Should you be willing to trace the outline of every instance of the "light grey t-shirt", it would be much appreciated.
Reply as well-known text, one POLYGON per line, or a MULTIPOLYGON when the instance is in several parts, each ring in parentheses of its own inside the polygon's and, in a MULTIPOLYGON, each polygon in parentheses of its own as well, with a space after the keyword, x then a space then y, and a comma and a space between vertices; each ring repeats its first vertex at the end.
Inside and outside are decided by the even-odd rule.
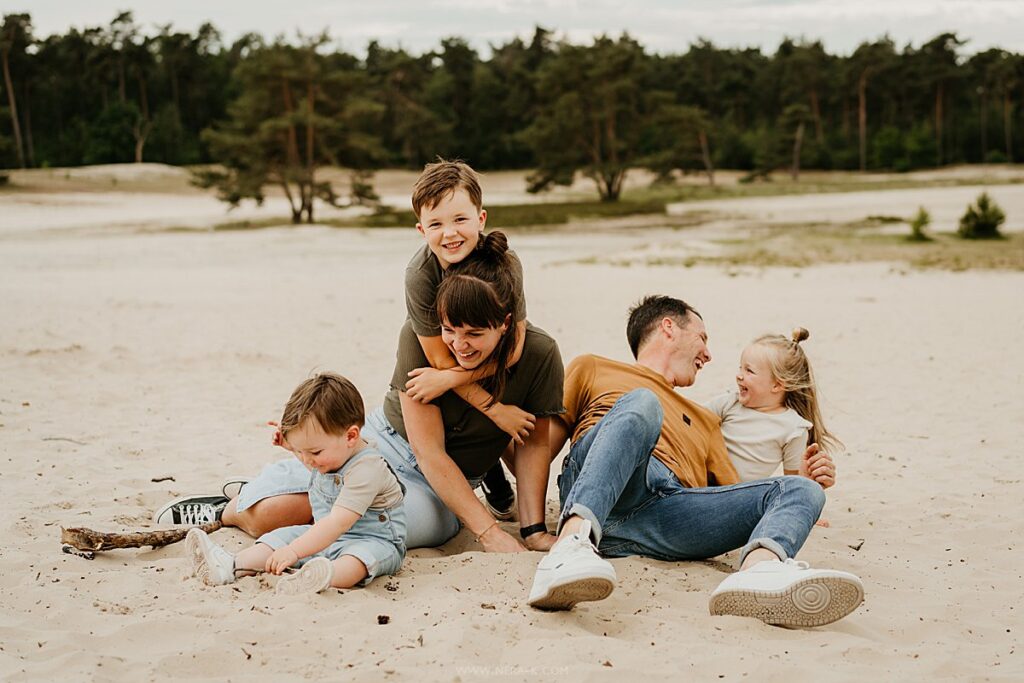
POLYGON ((735 391, 730 391, 707 403, 706 407, 722 419, 721 430, 729 456, 743 482, 771 477, 779 474, 780 464, 783 470, 799 470, 807 444, 807 438, 811 423, 789 408, 779 413, 765 413, 745 407, 741 404, 735 391))

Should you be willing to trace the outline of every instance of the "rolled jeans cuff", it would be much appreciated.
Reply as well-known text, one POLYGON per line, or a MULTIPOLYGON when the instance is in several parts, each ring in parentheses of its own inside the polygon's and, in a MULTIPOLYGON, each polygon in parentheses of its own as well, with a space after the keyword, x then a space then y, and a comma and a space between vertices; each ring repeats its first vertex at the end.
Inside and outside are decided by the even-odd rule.
POLYGON ((573 516, 578 516, 586 520, 591 522, 591 533, 593 537, 594 546, 599 547, 602 535, 601 525, 590 508, 578 503, 573 503, 569 509, 564 511, 560 516, 555 534, 558 536, 561 532, 564 522, 573 516))
POLYGON ((789 558, 789 555, 783 547, 777 542, 769 538, 756 538, 749 541, 743 548, 740 554, 739 561, 739 567, 742 567, 744 561, 749 553, 756 549, 761 548, 767 549, 777 555, 779 559, 784 561, 789 558))

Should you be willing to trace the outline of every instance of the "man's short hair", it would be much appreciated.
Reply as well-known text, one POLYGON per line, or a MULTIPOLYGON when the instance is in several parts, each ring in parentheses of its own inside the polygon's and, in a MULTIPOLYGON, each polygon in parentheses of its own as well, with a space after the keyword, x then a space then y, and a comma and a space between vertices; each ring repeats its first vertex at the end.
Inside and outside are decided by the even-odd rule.
POLYGON ((449 161, 439 158, 437 162, 427 164, 415 184, 411 200, 415 215, 419 219, 422 208, 433 208, 444 198, 458 189, 465 189, 478 212, 482 207, 482 192, 477 173, 467 164, 460 160, 449 161))
POLYGON ((635 359, 644 342, 656 331, 662 319, 669 317, 673 319, 681 326, 685 326, 689 321, 688 317, 691 313, 699 318, 703 318, 695 309, 682 300, 662 295, 651 295, 644 298, 630 309, 626 332, 628 342, 635 359))

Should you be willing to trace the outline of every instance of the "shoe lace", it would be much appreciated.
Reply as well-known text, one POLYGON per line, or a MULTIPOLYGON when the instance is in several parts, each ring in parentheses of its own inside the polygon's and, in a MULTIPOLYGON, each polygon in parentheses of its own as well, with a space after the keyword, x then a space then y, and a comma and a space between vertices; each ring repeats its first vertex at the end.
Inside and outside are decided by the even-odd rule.
POLYGON ((216 509, 214 505, 206 503, 200 504, 183 504, 178 508, 179 524, 199 525, 212 522, 216 520, 216 509))
POLYGON ((798 569, 805 570, 810 568, 810 564, 804 561, 799 561, 792 558, 787 558, 784 562, 784 564, 793 566, 798 569))

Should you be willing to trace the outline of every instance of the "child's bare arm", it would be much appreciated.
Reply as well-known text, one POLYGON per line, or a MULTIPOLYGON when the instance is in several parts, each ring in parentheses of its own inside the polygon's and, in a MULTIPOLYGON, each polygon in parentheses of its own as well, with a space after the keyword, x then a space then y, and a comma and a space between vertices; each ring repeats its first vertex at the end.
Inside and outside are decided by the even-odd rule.
MULTIPOLYGON (((494 400, 492 396, 476 382, 495 373, 495 366, 492 361, 471 372, 461 369, 439 337, 417 337, 432 368, 417 368, 409 373, 411 379, 406 384, 406 395, 424 404, 451 389, 465 401, 486 415, 500 428, 507 433, 521 446, 534 427, 535 421, 533 415, 515 406, 509 406, 494 400), (439 348, 443 350, 444 357, 440 362, 436 362, 439 348), (443 367, 445 363, 450 364, 447 368, 443 367)), ((509 361, 509 367, 520 360, 525 342, 526 322, 521 320, 516 327, 516 346, 509 361)))
MULTIPOLYGON (((410 396, 422 402, 432 401, 446 391, 477 383, 486 378, 493 376, 497 369, 493 360, 472 371, 467 371, 458 366, 450 351, 439 336, 433 337, 416 336, 429 362, 430 368, 417 368, 409 372, 410 379, 407 383, 406 389, 410 396)), ((516 344, 506 366, 511 367, 520 360, 525 342, 526 322, 522 321, 516 324, 516 344)), ((460 393, 463 400, 468 399, 460 393)))
POLYGON ((350 529, 360 517, 355 512, 336 505, 327 516, 314 523, 311 528, 290 544, 275 551, 267 561, 266 571, 279 575, 284 569, 293 565, 300 559, 312 555, 325 549, 350 529))

